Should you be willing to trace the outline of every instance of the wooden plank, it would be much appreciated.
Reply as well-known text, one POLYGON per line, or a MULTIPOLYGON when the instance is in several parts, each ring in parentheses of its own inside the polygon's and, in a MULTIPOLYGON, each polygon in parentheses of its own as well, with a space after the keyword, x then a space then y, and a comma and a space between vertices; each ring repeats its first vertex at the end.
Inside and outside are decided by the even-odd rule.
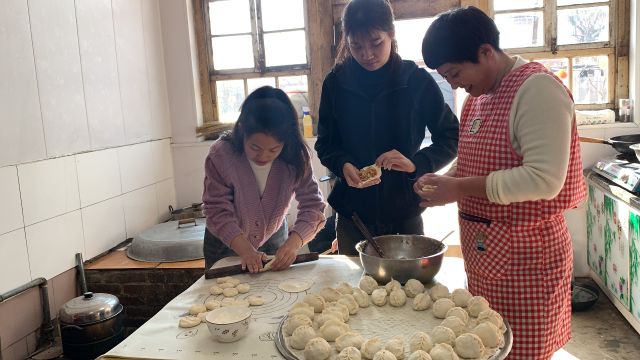
MULTIPOLYGON (((629 76, 629 58, 630 36, 631 9, 629 0, 620 0, 615 3, 617 3, 617 9, 614 10, 617 16, 618 21, 614 22, 617 26, 616 33, 616 52, 615 63, 616 67, 615 80, 615 99, 625 98, 629 98, 629 85, 630 81, 629 76)), ((615 107, 617 108, 617 103, 615 107)))
POLYGON ((309 91, 309 105, 312 117, 317 118, 323 80, 327 73, 331 70, 334 60, 332 48, 334 44, 333 33, 332 11, 331 2, 326 0, 307 0, 309 26, 310 61, 311 67, 308 79, 309 91))
MULTIPOLYGON (((452 9, 461 7, 461 2, 466 2, 463 0, 437 0, 433 1, 417 0, 391 0, 394 15, 396 19, 408 19, 428 17, 432 17, 442 12, 452 9)), ((344 8, 349 0, 333 0, 333 16, 334 24, 340 24, 342 13, 344 8)), ((478 0, 474 1, 467 1, 474 5, 483 9, 489 9, 489 0, 478 0), (474 4, 479 3, 479 6, 474 4)))
POLYGON ((203 122, 206 123, 217 121, 217 110, 215 104, 215 88, 209 80, 209 61, 210 53, 208 43, 208 37, 209 31, 207 26, 204 21, 205 0, 193 0, 194 22, 198 59, 198 71, 200 87, 200 92, 203 115, 203 122))

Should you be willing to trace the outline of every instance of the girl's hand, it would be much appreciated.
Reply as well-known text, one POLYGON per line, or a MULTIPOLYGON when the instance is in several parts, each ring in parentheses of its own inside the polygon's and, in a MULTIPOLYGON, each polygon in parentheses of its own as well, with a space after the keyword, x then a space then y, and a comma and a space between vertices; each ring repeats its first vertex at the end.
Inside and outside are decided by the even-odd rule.
POLYGON ((349 186, 357 188, 364 188, 375 185, 379 184, 381 180, 379 179, 372 180, 365 182, 361 182, 359 175, 359 169, 350 163, 345 163, 343 166, 343 175, 349 186))
POLYGON ((458 183, 457 178, 429 173, 422 176, 414 183, 414 190, 422 199, 420 206, 427 207, 439 206, 458 201, 459 194, 458 183))
POLYGON ((275 255, 275 259, 272 265, 272 270, 278 271, 279 270, 283 270, 287 268, 295 261, 297 254, 298 250, 302 247, 303 243, 301 238, 296 232, 292 232, 287 240, 277 251, 275 255))
POLYGON ((378 157, 375 164, 384 169, 389 170, 393 170, 410 173, 414 172, 416 168, 415 164, 401 153, 395 149, 384 153, 378 157))
POLYGON ((243 270, 247 269, 251 273, 258 273, 263 267, 263 262, 267 260, 267 255, 263 252, 254 250, 245 254, 240 254, 242 268, 243 270))

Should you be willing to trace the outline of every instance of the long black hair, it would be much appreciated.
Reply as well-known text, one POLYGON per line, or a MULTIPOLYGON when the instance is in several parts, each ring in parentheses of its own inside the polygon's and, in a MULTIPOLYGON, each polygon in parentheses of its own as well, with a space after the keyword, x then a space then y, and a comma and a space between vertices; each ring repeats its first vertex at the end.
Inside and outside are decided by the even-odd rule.
POLYGON ((246 98, 241 106, 241 112, 232 131, 224 133, 221 137, 222 140, 230 142, 234 151, 238 154, 244 154, 244 142, 247 137, 257 133, 263 133, 271 136, 283 144, 283 148, 279 158, 294 168, 296 181, 301 181, 310 167, 310 159, 309 150, 303 139, 299 128, 297 112, 291 101, 284 91, 270 86, 264 86, 255 90, 246 98))
POLYGON ((342 20, 342 36, 338 48, 336 59, 336 65, 341 64, 352 57, 349 47, 348 42, 349 37, 357 36, 367 34, 375 30, 383 31, 389 34, 392 38, 391 59, 395 58, 397 53, 397 42, 395 38, 395 31, 393 10, 388 0, 351 0, 346 6, 343 11, 342 20))

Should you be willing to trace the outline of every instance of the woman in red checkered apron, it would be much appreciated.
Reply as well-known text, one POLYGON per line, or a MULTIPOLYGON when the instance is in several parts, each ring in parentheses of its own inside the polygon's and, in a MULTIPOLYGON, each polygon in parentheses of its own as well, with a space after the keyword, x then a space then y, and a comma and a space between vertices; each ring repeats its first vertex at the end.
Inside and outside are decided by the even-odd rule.
POLYGON ((458 160, 445 175, 426 174, 417 181, 414 188, 423 200, 422 205, 428 207, 458 201, 462 250, 468 279, 469 290, 488 299, 492 307, 509 322, 515 338, 509 359, 548 359, 570 339, 572 255, 572 247, 563 212, 578 205, 586 196, 572 97, 560 80, 540 64, 504 54, 499 47, 499 33, 492 19, 476 8, 468 7, 441 14, 430 27, 425 36, 422 51, 426 65, 436 70, 455 88, 463 88, 470 94, 462 108, 458 160))

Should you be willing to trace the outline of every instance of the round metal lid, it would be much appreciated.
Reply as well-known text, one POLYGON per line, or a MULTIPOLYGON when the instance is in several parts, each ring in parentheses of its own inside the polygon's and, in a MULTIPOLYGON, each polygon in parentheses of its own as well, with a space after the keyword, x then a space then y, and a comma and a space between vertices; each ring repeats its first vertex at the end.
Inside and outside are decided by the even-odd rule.
POLYGON ((119 314, 122 310, 122 306, 116 296, 104 293, 96 293, 88 292, 81 296, 77 297, 64 304, 59 313, 60 321, 68 324, 83 325, 99 322, 109 319, 119 314))

